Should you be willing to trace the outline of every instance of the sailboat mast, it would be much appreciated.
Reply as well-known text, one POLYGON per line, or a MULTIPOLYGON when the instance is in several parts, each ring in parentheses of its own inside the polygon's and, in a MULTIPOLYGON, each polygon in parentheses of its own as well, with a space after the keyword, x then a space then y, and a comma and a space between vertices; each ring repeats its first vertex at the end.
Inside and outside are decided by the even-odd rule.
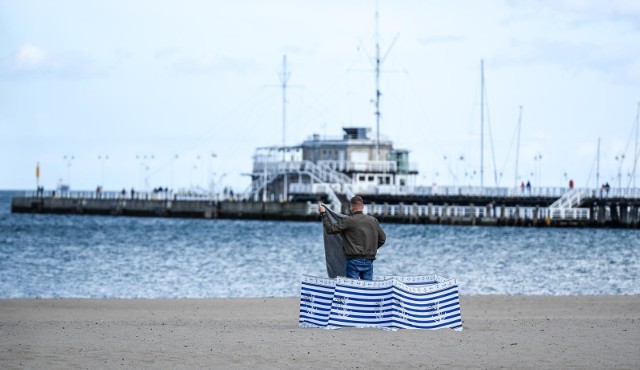
POLYGON ((597 158, 596 177, 596 190, 600 185, 600 179, 599 181, 600 175, 600 146, 601 140, 599 136, 598 140, 597 153, 597 158))
POLYGON ((517 131, 517 143, 516 150, 515 171, 515 181, 514 181, 516 188, 518 185, 518 173, 519 159, 520 141, 521 127, 522 117, 523 107, 519 105, 519 115, 517 131))
POLYGON ((282 147, 286 146, 286 94, 287 84, 291 73, 287 71, 287 56, 283 54, 283 67, 281 75, 282 99, 282 147))
POLYGON ((635 129, 636 133, 635 138, 634 162, 632 174, 633 176, 633 187, 636 188, 636 169, 638 158, 640 154, 638 151, 638 135, 640 127, 640 102, 638 102, 637 115, 636 114, 635 125, 635 129))
POLYGON ((485 93, 484 85, 485 81, 484 80, 484 61, 485 60, 481 59, 481 116, 481 138, 480 149, 481 153, 480 157, 481 161, 480 172, 480 186, 483 187, 484 182, 484 91, 485 93))
MULTIPOLYGON (((286 160, 286 97, 287 84, 291 73, 287 69, 287 59, 286 55, 283 55, 283 68, 281 76, 282 92, 282 159, 284 163, 286 160)), ((287 202, 288 196, 288 188, 287 179, 288 175, 285 167, 285 170, 283 176, 283 200, 287 202)))
POLYGON ((376 160, 379 161, 380 159, 380 99, 381 95, 380 88, 380 63, 381 61, 380 56, 379 33, 379 17, 378 6, 376 2, 375 23, 376 55, 375 74, 376 96, 375 104, 376 106, 375 117, 376 115, 376 160))

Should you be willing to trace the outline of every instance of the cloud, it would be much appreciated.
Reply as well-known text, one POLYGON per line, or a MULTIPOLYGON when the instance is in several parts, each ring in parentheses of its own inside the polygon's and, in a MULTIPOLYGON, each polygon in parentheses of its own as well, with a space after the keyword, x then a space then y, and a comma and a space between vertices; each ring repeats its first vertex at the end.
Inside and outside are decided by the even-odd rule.
POLYGON ((80 78, 93 77, 108 74, 109 68, 94 61, 80 54, 66 53, 53 53, 40 46, 28 42, 24 42, 11 56, 0 61, 0 74, 13 78, 39 76, 53 76, 63 78, 80 78))
POLYGON ((610 0, 603 2, 604 1, 586 0, 552 0, 548 3, 553 7, 565 10, 568 10, 582 14, 586 16, 593 16, 597 17, 606 16, 623 16, 625 17, 640 16, 640 3, 635 0, 610 0))
POLYGON ((583 24, 609 22, 623 22, 632 26, 637 30, 640 30, 640 3, 636 0, 610 0, 606 1, 590 0, 543 0, 532 2, 525 2, 512 0, 508 2, 514 10, 521 12, 520 16, 529 17, 544 17, 548 19, 553 19, 558 18, 562 23, 574 25, 583 24))
POLYGON ((14 65, 16 69, 21 70, 31 70, 43 67, 47 62, 47 56, 44 50, 36 46, 28 43, 22 45, 20 49, 15 56, 14 61, 14 65))
POLYGON ((178 73, 189 74, 205 74, 223 71, 229 71, 244 74, 256 67, 256 62, 253 58, 222 57, 211 54, 205 54, 198 57, 192 58, 184 58, 176 60, 172 65, 172 69, 178 73))
POLYGON ((640 83, 640 52, 626 45, 608 44, 597 45, 592 42, 575 42, 567 41, 535 40, 528 43, 512 43, 513 49, 506 51, 494 61, 494 65, 549 64, 571 71, 588 70, 596 71, 617 83, 634 84, 640 83))
POLYGON ((634 61, 627 66, 627 75, 628 79, 632 82, 635 81, 636 83, 640 83, 640 56, 638 56, 634 61))
POLYGON ((562 69, 576 72, 586 70, 597 72, 615 83, 628 84, 640 84, 640 78, 637 65, 640 58, 640 2, 616 1, 601 2, 582 0, 538 1, 535 6, 528 3, 514 2, 510 3, 519 15, 512 18, 508 24, 516 30, 510 37, 509 45, 500 51, 494 63, 511 66, 521 64, 548 64, 562 69))
POLYGON ((434 44, 444 44, 457 43, 465 41, 465 38, 461 36, 447 35, 441 35, 437 36, 424 37, 418 38, 418 42, 425 45, 434 44))

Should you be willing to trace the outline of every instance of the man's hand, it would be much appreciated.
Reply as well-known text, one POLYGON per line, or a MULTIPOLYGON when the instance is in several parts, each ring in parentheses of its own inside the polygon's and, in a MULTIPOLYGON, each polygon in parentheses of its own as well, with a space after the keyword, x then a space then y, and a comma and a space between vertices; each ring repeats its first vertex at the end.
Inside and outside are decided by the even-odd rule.
POLYGON ((321 204, 319 204, 318 209, 319 213, 324 213, 326 211, 325 207, 321 204))

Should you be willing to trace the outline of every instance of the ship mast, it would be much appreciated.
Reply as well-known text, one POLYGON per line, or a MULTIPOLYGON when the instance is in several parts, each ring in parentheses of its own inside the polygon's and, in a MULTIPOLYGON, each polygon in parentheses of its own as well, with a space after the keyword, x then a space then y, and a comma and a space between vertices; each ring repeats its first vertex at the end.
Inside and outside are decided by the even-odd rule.
POLYGON ((375 105, 376 109, 375 113, 376 119, 376 161, 380 161, 380 99, 381 95, 380 88, 380 66, 381 60, 380 56, 379 33, 379 18, 378 5, 376 1, 375 24, 376 53, 375 60, 375 75, 376 95, 375 105))
POLYGON ((600 137, 598 137, 597 154, 597 159, 596 178, 596 184, 595 188, 597 189, 600 185, 600 145, 601 141, 600 137))
POLYGON ((282 72, 280 75, 282 91, 282 143, 283 149, 286 145, 286 94, 287 84, 290 77, 291 72, 287 70, 287 56, 283 54, 283 67, 282 72))
POLYGON ((481 161, 480 172, 480 186, 483 187, 484 173, 484 91, 485 93, 484 85, 485 81, 484 80, 484 61, 485 60, 481 59, 481 116, 481 138, 480 149, 481 153, 480 157, 481 161))
POLYGON ((378 3, 376 0, 375 23, 375 36, 376 44, 375 67, 375 76, 376 94, 375 103, 376 111, 375 109, 376 123, 376 160, 380 160, 381 155, 380 154, 380 100, 381 96, 380 85, 380 78, 381 66, 390 52, 397 39, 398 35, 394 38, 386 52, 381 57, 379 38, 380 40, 379 27, 379 18, 378 3))
POLYGON ((516 150, 515 171, 515 185, 517 188, 518 184, 518 172, 520 144, 521 128, 522 117, 523 107, 519 105, 519 115, 517 133, 517 143, 516 150))
POLYGON ((635 120, 635 136, 634 157, 633 168, 632 172, 633 188, 636 188, 636 173, 638 158, 640 154, 638 146, 639 144, 638 139, 639 141, 640 119, 640 102, 638 102, 637 114, 635 120))
MULTIPOLYGON (((283 163, 286 162, 286 94, 287 84, 290 77, 291 72, 287 71, 287 59, 286 55, 283 55, 283 67, 281 75, 280 75, 282 91, 282 157, 283 163)), ((288 197, 287 172, 285 166, 285 170, 283 176, 284 180, 283 184, 283 200, 287 201, 288 197)))

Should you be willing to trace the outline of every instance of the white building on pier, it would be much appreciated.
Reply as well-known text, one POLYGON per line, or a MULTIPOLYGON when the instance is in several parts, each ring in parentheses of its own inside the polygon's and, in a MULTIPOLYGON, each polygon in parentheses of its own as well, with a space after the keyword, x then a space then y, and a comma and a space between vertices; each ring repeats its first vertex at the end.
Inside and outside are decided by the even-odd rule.
POLYGON ((387 140, 378 141, 368 137, 369 129, 362 127, 346 127, 342 137, 322 137, 316 134, 298 146, 276 147, 265 147, 257 148, 254 157, 251 186, 246 194, 246 198, 253 200, 274 201, 287 201, 297 197, 325 195, 336 205, 340 204, 339 195, 347 199, 356 194, 366 194, 397 193, 400 189, 415 185, 416 178, 418 173, 416 165, 409 162, 409 150, 394 148, 392 142, 387 140))

